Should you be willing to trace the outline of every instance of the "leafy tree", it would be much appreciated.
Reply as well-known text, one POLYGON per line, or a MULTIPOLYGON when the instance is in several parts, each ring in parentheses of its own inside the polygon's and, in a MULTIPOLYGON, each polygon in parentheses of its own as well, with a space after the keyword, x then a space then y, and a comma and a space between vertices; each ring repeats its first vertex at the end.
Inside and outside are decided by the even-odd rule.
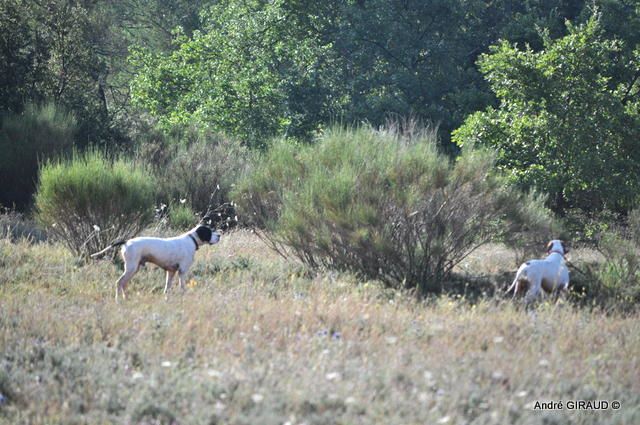
POLYGON ((99 15, 93 13, 92 2, 83 2, 71 0, 48 0, 40 2, 30 2, 18 0, 8 0, 0 3, 0 55, 3 59, 0 63, 0 92, 4 95, 0 100, 0 109, 4 112, 20 113, 27 104, 52 103, 73 113, 77 118, 79 129, 75 143, 82 145, 111 141, 118 135, 112 129, 108 105, 106 80, 109 72, 102 47, 107 31, 99 15))
POLYGON ((529 48, 522 50, 507 42, 500 43, 480 59, 479 66, 500 102, 499 107, 472 114, 454 134, 454 139, 460 146, 475 144, 492 146, 498 150, 498 166, 509 173, 513 181, 525 187, 536 187, 550 194, 551 205, 559 212, 573 207, 591 211, 605 208, 623 211, 637 203, 640 186, 640 151, 637 144, 640 136, 640 119, 637 96, 638 86, 632 81, 622 81, 621 75, 635 75, 640 69, 637 49, 632 57, 624 54, 622 41, 606 39, 596 17, 579 27, 567 24, 569 35, 556 40, 544 37, 544 51, 536 52, 529 48), (631 67, 625 74, 619 72, 620 67, 631 67))
POLYGON ((211 126, 252 140, 282 132, 297 136, 308 136, 319 127, 334 119, 352 122, 368 122, 378 127, 393 115, 413 116, 439 124, 446 144, 450 131, 461 123, 466 115, 491 103, 493 97, 475 66, 477 56, 500 36, 541 45, 536 26, 551 27, 554 33, 563 30, 562 20, 580 13, 582 0, 513 2, 509 0, 490 2, 475 0, 378 0, 313 2, 305 0, 267 2, 263 0, 243 1, 225 0, 205 9, 202 14, 201 31, 176 33, 175 50, 162 52, 152 47, 134 50, 132 61, 137 70, 133 85, 133 97, 136 104, 148 110, 167 127, 196 118, 211 126))
POLYGON ((159 54, 141 48, 134 51, 132 61, 139 70, 133 82, 132 97, 137 104, 146 108, 166 126, 185 124, 195 119, 216 129, 239 135, 254 144, 271 135, 283 132, 302 133, 311 130, 314 121, 328 116, 315 116, 313 121, 297 108, 330 101, 323 93, 318 67, 324 48, 314 37, 303 37, 293 15, 288 14, 283 1, 266 2, 256 0, 244 2, 222 1, 203 11, 204 26, 202 32, 196 31, 192 37, 186 37, 179 28, 176 35, 177 50, 167 54, 159 54))

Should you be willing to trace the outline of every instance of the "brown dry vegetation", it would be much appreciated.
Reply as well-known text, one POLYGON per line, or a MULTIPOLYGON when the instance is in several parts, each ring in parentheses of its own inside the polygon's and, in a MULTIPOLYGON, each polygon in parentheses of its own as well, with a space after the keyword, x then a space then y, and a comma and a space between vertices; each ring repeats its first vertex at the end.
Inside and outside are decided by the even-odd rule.
MULTIPOLYGON (((627 424, 640 423, 640 336, 637 313, 623 316, 562 305, 541 304, 533 313, 496 298, 475 302, 444 297, 423 302, 384 289, 374 282, 360 283, 352 276, 327 272, 313 277, 300 265, 286 261, 272 253, 249 232, 237 232, 225 236, 219 245, 198 250, 188 290, 183 295, 176 291, 167 302, 161 294, 164 274, 151 266, 137 274, 130 286, 130 298, 119 306, 113 300, 120 267, 104 261, 81 265, 61 246, 0 240, 0 392, 6 399, 0 406, 0 423, 50 424, 54 423, 235 424, 445 424, 627 424), (532 410, 535 400, 621 400, 622 409, 593 412, 532 410)), ((514 270, 515 255, 503 247, 491 247, 472 256, 460 266, 480 274, 514 270)))

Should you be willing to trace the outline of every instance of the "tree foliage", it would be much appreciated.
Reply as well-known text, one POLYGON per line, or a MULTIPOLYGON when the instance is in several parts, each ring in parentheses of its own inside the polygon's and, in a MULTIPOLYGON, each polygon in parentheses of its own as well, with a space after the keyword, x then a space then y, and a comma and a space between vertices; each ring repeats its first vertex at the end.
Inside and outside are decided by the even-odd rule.
MULTIPOLYGON (((565 81, 568 93, 586 82, 582 92, 596 88, 598 101, 576 93, 571 98, 598 102, 605 111, 581 130, 585 137, 605 136, 603 128, 609 126, 607 140, 632 140, 637 128, 638 58, 640 35, 640 2, 625 0, 494 0, 330 0, 318 3, 307 0, 128 0, 104 2, 93 0, 7 0, 0 2, 0 113, 21 114, 28 105, 52 104, 73 114, 78 126, 73 143, 79 149, 97 143, 111 150, 134 148, 158 122, 166 134, 193 126, 244 140, 250 146, 261 146, 274 135, 286 135, 310 142, 333 123, 367 123, 378 128, 392 116, 410 116, 439 125, 440 143, 453 156, 459 148, 449 143, 451 131, 461 125, 467 116, 488 107, 505 114, 496 82, 482 77, 490 71, 478 67, 478 58, 500 39, 538 56, 569 34, 565 20, 584 24, 597 12, 599 24, 597 45, 574 55, 584 70, 566 61, 559 46, 555 60, 547 54, 548 64, 528 64, 534 70, 558 68, 544 79, 565 81), (607 96, 617 98, 618 106, 605 105, 607 96), (600 74, 606 83, 592 77, 600 74)), ((569 188, 558 186, 564 175, 540 187, 551 192, 550 202, 559 209, 592 206, 624 209, 631 203, 626 186, 611 182, 610 186, 619 189, 600 199, 592 193, 610 192, 601 184, 588 194, 579 186, 592 179, 585 173, 583 182, 569 188)), ((582 117, 578 108, 563 118, 547 106, 539 104, 543 111, 561 122, 549 121, 545 125, 557 135, 556 145, 570 145, 583 164, 575 167, 596 174, 602 170, 586 145, 577 149, 576 134, 566 121, 582 117)), ((522 94, 532 106, 544 90, 560 106, 556 91, 565 89, 547 84, 543 87, 522 88, 522 94)), ((525 186, 538 185, 540 171, 532 168, 525 178, 513 162, 515 179, 525 186)), ((626 171, 636 156, 623 154, 610 164, 626 171)), ((509 125, 483 126, 494 137, 508 137, 509 125)), ((469 121, 488 122, 493 113, 475 115, 469 121)), ((526 119, 539 122, 546 118, 536 111, 526 119)), ((510 165, 500 157, 498 164, 511 173, 510 165)), ((16 139, 17 149, 28 137, 16 139)))
POLYGON ((543 1, 532 1, 522 5, 507 1, 489 3, 476 0, 387 0, 310 2, 306 0, 269 2, 258 0, 242 2, 227 0, 216 3, 202 13, 202 29, 189 37, 177 32, 175 50, 168 52, 137 49, 132 59, 137 71, 133 84, 133 99, 167 125, 182 123, 194 117, 216 129, 238 134, 251 140, 279 133, 306 137, 333 119, 382 125, 391 115, 412 116, 439 124, 446 142, 451 129, 460 124, 466 115, 487 105, 493 99, 475 66, 475 60, 498 36, 512 36, 520 40, 537 40, 536 25, 557 27, 564 17, 572 17, 580 10, 574 1, 564 1, 554 8, 543 1))
POLYGON ((313 107, 314 103, 327 101, 327 96, 323 96, 321 77, 317 70, 324 46, 314 36, 302 37, 304 29, 294 21, 295 16, 289 14, 282 1, 267 2, 259 1, 236 2, 222 1, 203 11, 203 31, 196 31, 190 39, 179 30, 176 34, 177 49, 169 54, 157 54, 147 49, 135 49, 132 60, 139 70, 133 82, 133 99, 160 119, 166 126, 185 124, 194 120, 208 125, 215 129, 238 135, 252 144, 257 144, 272 135, 287 131, 302 132, 310 130, 313 124, 296 106, 313 107))
POLYGON ((562 211, 572 207, 589 211, 606 208, 623 211, 637 203, 640 180, 640 151, 638 147, 640 124, 637 77, 628 78, 639 73, 638 50, 626 55, 621 41, 606 39, 596 18, 584 25, 574 26, 568 23, 569 35, 556 40, 544 38, 544 50, 536 52, 529 48, 523 50, 505 41, 493 47, 490 53, 482 56, 479 62, 480 68, 500 102, 499 107, 472 114, 454 135, 454 140, 460 145, 478 144, 491 146, 498 150, 498 166, 511 174, 512 180, 525 187, 536 187, 551 195, 550 200, 553 208, 562 211), (627 72, 618 72, 623 67, 627 72))

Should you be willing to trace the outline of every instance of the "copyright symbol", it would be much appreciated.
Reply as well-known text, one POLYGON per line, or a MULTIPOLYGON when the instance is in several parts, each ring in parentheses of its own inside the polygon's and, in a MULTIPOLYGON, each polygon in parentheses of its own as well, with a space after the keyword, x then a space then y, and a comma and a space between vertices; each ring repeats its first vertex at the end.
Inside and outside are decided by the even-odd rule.
POLYGON ((622 404, 618 401, 613 401, 611 404, 612 409, 616 410, 620 409, 621 405, 622 404))

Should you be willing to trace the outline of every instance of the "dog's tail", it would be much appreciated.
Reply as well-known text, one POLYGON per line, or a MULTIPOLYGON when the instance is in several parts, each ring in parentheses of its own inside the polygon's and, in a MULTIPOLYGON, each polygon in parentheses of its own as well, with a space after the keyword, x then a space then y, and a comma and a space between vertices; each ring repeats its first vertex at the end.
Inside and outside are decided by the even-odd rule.
POLYGON ((112 248, 122 245, 126 243, 126 240, 119 240, 114 242, 108 246, 104 249, 100 251, 90 255, 91 258, 96 258, 102 255, 112 248))
POLYGON ((517 295, 519 285, 518 284, 520 280, 525 279, 527 275, 526 271, 527 272, 526 268, 521 267, 517 272, 514 280, 510 287, 505 291, 506 294, 511 293, 509 292, 514 291, 514 296, 517 295))

